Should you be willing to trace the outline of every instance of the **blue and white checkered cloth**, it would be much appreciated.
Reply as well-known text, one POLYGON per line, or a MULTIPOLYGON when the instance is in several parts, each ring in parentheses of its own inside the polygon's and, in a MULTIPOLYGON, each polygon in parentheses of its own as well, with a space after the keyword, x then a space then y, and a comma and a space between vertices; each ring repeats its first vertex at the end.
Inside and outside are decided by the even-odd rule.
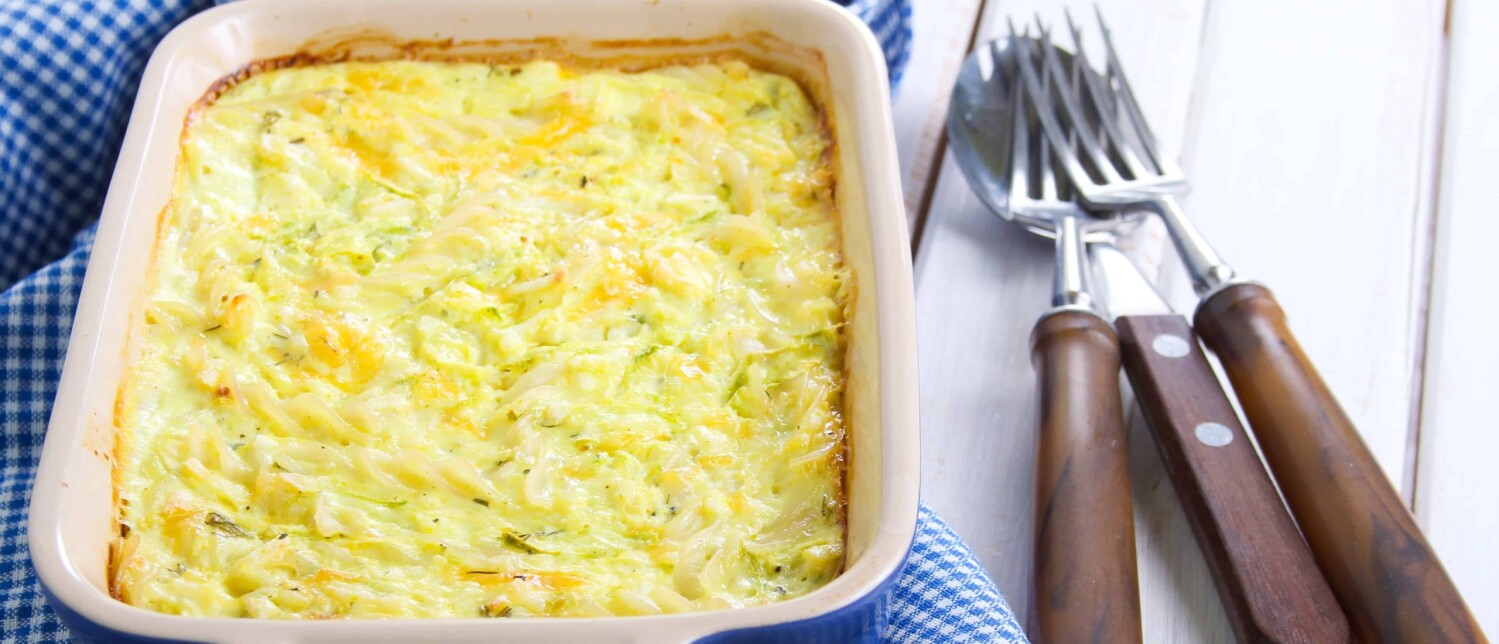
POLYGON ((838 4, 843 5, 869 25, 884 51, 890 76, 890 83, 893 88, 898 84, 909 56, 912 35, 911 20, 912 5, 910 0, 835 0, 838 4))
MULTIPOLYGON (((0 0, 0 642, 62 642, 70 638, 43 598, 28 560, 25 536, 30 489, 63 360, 99 212, 141 70, 156 42, 177 22, 213 3, 209 0, 0 0)), ((886 640, 900 642, 952 641, 1023 642, 1025 638, 1006 603, 971 552, 939 517, 923 506, 913 551, 895 592, 886 640)), ((849 8, 870 24, 885 47, 893 81, 898 79, 910 45, 910 0, 852 0, 849 8)))

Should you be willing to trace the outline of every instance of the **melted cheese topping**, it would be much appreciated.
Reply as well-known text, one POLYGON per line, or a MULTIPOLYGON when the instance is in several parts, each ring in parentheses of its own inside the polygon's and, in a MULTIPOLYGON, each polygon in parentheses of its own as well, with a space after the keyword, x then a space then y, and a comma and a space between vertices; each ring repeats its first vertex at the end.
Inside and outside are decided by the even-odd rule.
POLYGON ((517 67, 407 61, 323 65, 261 73, 239 84, 195 115, 185 135, 174 198, 164 217, 138 358, 121 392, 118 508, 125 533, 116 550, 115 592, 134 605, 175 614, 277 618, 648 614, 761 604, 808 593, 838 574, 843 559, 843 320, 851 285, 841 259, 825 130, 813 105, 793 81, 734 62, 663 68, 639 73, 572 68, 543 60, 517 67))

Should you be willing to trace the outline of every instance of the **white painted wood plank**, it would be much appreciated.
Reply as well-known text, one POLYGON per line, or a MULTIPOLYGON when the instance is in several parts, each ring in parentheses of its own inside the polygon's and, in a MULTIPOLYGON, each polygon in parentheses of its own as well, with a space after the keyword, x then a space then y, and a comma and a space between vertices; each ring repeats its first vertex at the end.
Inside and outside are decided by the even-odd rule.
MULTIPOLYGON (((1002 221, 984 209, 950 160, 944 162, 917 258, 918 325, 921 356, 924 496, 973 547, 1021 617, 1030 607, 1031 531, 1037 396, 1028 345, 1029 330, 1050 299, 1051 244, 1002 221)), ((1144 627, 1147 641, 1229 641, 1231 637, 1206 568, 1146 433, 1134 428, 1131 441, 1144 627)), ((1185 136, 1204 3, 1200 0, 1119 0, 1101 3, 1117 34, 1130 34, 1119 43, 1143 102, 1167 148, 1175 151, 1185 136)), ((1060 25, 1061 0, 989 2, 979 30, 983 40, 1003 34, 1006 16, 1028 20, 1034 11, 1060 25)), ((1148 243, 1141 249, 1147 257, 1155 254, 1148 243)))
POLYGON ((912 15, 913 35, 911 55, 893 102, 893 114, 906 211, 913 230, 922 213, 921 208, 930 181, 935 180, 936 161, 945 125, 944 118, 954 81, 965 56, 982 0, 923 0, 915 4, 912 15))
POLYGON ((1443 160, 1437 222, 1434 285, 1430 317, 1415 505, 1419 522, 1482 626, 1492 637, 1499 632, 1499 469, 1494 466, 1494 454, 1499 451, 1499 434, 1494 430, 1499 414, 1499 339, 1493 276, 1499 272, 1499 257, 1494 244, 1499 235, 1499 202, 1494 193, 1494 173, 1499 167, 1499 88, 1491 66, 1499 57, 1499 5, 1489 0, 1456 0, 1453 7, 1443 160))
MULTIPOLYGON (((1270 285, 1289 315, 1291 328, 1363 435, 1384 470, 1409 495, 1408 473, 1425 297, 1427 231, 1431 221, 1430 164, 1441 66, 1444 0, 1263 0, 1214 4, 1204 31, 1203 69, 1193 102, 1193 123, 1182 161, 1194 187, 1183 206, 1239 273, 1270 285)), ((1179 272, 1171 282, 1177 304, 1189 308, 1195 300, 1179 272)))

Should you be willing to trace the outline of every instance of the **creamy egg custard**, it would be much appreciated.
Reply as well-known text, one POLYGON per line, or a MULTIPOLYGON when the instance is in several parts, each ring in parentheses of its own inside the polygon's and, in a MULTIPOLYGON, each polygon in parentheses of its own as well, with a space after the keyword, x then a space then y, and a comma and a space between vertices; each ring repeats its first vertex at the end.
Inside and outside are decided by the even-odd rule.
POLYGON ((173 200, 163 216, 136 359, 120 393, 117 479, 120 529, 113 590, 128 603, 171 614, 268 618, 604 616, 699 610, 762 604, 809 593, 837 575, 843 562, 843 326, 853 288, 841 258, 827 133, 816 109, 794 81, 735 61, 622 72, 540 61, 522 65, 395 61, 312 65, 253 74, 195 113, 185 133, 173 200))

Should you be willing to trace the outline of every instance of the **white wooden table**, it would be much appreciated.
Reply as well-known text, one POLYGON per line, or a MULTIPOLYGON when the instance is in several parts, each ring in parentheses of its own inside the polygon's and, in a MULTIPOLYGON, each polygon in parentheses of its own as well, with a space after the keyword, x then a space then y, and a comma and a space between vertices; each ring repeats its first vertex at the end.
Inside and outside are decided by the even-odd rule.
MULTIPOLYGON (((1293 329, 1415 514, 1486 631, 1499 636, 1499 467, 1490 457, 1499 444, 1499 289, 1493 285, 1499 254, 1499 85, 1491 66, 1499 57, 1499 3, 1490 0, 1100 0, 1146 113, 1166 148, 1177 154, 1194 187, 1183 206, 1237 270, 1271 286, 1290 316, 1293 329)), ((1055 0, 915 0, 915 49, 895 102, 896 127, 914 240, 922 387, 923 495, 972 546, 1022 619, 1028 612, 1036 390, 1026 342, 1031 326, 1050 298, 1050 245, 996 218, 974 197, 946 150, 944 118, 952 83, 970 46, 1004 34, 1006 18, 1060 20, 1063 6, 1087 20, 1092 3, 1055 0)), ((1132 411, 1131 451, 1145 641, 1233 641, 1219 598, 1138 413, 1132 411)), ((1138 234, 1132 252, 1153 271, 1178 310, 1190 313, 1196 300, 1157 227, 1138 234)))

